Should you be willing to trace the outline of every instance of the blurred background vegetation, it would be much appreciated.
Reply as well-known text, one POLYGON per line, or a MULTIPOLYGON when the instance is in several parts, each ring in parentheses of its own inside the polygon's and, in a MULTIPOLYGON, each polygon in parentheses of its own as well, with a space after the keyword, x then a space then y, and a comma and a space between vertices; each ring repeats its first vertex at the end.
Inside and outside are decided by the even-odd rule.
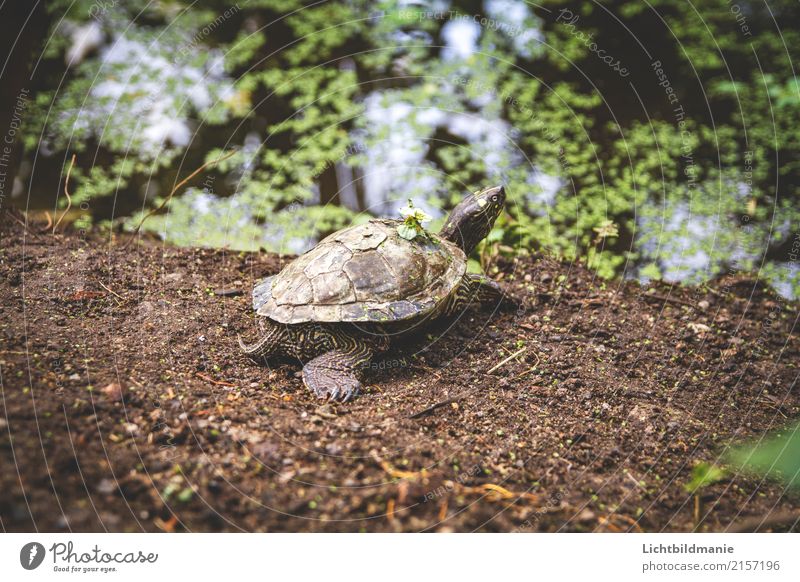
POLYGON ((800 48, 800 4, 794 1, 659 0, 543 1, 535 4, 519 0, 341 1, 248 0, 232 1, 52 0, 38 16, 44 24, 40 46, 33 48, 33 72, 13 204, 53 214, 64 207, 63 180, 73 152, 71 220, 129 231, 145 213, 161 204, 177 182, 202 164, 234 149, 237 153, 197 177, 144 226, 173 243, 298 253, 332 230, 374 216, 395 216, 408 197, 438 219, 464 194, 488 184, 505 183, 510 195, 509 210, 490 237, 493 252, 522 253, 543 249, 572 260, 584 260, 601 275, 698 283, 726 272, 755 272, 787 297, 800 292, 797 228, 800 212, 800 92, 792 65, 800 48))

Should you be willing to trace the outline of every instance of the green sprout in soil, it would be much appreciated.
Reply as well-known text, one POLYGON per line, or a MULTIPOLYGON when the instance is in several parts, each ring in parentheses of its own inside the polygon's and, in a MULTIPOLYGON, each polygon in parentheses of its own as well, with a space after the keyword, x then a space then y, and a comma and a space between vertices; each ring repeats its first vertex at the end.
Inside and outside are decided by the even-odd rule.
POLYGON ((420 235, 427 236, 423 224, 428 222, 433 218, 422 210, 414 206, 410 198, 406 207, 400 209, 400 213, 404 220, 403 224, 397 227, 398 233, 403 239, 412 240, 420 235))
POLYGON ((691 480, 683 486, 688 492, 694 494, 699 492, 700 490, 726 478, 726 473, 724 469, 716 465, 705 462, 700 462, 692 468, 691 480))

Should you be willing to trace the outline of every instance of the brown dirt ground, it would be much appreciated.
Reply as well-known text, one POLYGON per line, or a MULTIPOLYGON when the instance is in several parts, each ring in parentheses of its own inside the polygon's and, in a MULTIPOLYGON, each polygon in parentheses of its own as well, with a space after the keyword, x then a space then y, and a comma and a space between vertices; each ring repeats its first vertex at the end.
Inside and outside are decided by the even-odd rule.
POLYGON ((420 531, 715 531, 751 528, 767 517, 799 511, 800 497, 775 483, 735 474, 693 496, 684 489, 696 462, 714 462, 730 442, 758 436, 799 416, 797 305, 787 303, 746 277, 732 275, 701 288, 602 282, 580 265, 563 263, 541 255, 498 264, 496 276, 520 306, 503 310, 471 308, 456 321, 434 329, 378 358, 361 397, 349 404, 327 404, 314 398, 296 377, 297 365, 260 366, 239 354, 235 335, 255 338, 248 293, 254 280, 280 269, 278 256, 147 244, 124 246, 98 234, 52 236, 22 229, 17 216, 4 215, 0 227, 0 383, 0 524, 5 531, 420 531))

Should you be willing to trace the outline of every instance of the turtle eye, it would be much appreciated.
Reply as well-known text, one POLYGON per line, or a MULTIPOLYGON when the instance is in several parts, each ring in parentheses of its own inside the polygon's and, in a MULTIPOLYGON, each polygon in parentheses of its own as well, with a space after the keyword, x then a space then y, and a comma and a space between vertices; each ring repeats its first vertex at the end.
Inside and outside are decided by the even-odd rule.
POLYGON ((492 201, 495 202, 499 201, 498 200, 498 196, 497 195, 493 195, 492 197, 492 201))

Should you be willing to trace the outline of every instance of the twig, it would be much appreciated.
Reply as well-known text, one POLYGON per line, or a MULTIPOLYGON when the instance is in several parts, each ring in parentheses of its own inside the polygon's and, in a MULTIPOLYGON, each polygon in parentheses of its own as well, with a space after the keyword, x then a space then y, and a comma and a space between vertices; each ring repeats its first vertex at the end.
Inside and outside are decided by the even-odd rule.
POLYGON ((445 484, 452 487, 462 493, 475 493, 483 495, 490 501, 494 501, 507 500, 516 498, 527 499, 535 502, 539 501, 539 495, 529 492, 519 493, 513 492, 499 485, 492 483, 487 483, 477 486, 466 486, 450 481, 445 481, 445 484))
POLYGON ((524 347, 519 350, 506 358, 489 370, 488 369, 487 375, 492 373, 514 358, 527 350, 527 347, 524 347))
POLYGON ((612 531, 616 530, 618 533, 622 530, 612 523, 612 519, 619 519, 630 525, 630 528, 640 533, 643 531, 637 520, 625 515, 616 513, 612 513, 607 516, 602 516, 598 519, 599 525, 604 525, 608 528, 614 528, 612 531))
POLYGON ((435 376, 438 380, 442 380, 442 376, 437 372, 433 369, 427 366, 422 366, 425 371, 430 373, 435 376))
POLYGON ((442 522, 446 520, 449 502, 446 496, 441 503, 439 508, 438 517, 438 522, 442 522))
POLYGON ((123 301, 124 301, 124 298, 119 295, 104 284, 102 282, 98 281, 99 285, 103 287, 105 290, 119 299, 123 301))
POLYGON ((419 477, 425 477, 428 472, 424 468, 418 472, 403 471, 395 468, 388 462, 384 460, 373 450, 371 453, 372 458, 380 465, 383 470, 393 478, 398 479, 415 479, 419 477))
POLYGON ((504 352, 508 354, 512 354, 511 350, 502 345, 500 345, 500 347, 504 352))
MULTIPOLYGON (((461 494, 478 494, 484 496, 489 502, 516 499, 527 499, 535 502, 539 501, 540 496, 534 493, 526 492, 520 493, 511 491, 495 483, 486 483, 475 486, 471 486, 465 485, 457 481, 446 480, 442 482, 447 488, 461 494)), ((390 477, 398 479, 414 479, 427 476, 427 472, 424 468, 418 472, 412 472, 399 470, 383 459, 373 450, 370 455, 390 477)), ((394 509, 394 504, 392 504, 391 512, 387 509, 387 513, 393 513, 394 509)))
POLYGON ((391 523, 394 523, 395 502, 394 498, 390 498, 387 502, 386 516, 388 521, 391 523))
POLYGON ((230 387, 237 387, 237 385, 228 382, 220 381, 215 380, 204 374, 197 372, 196 376, 211 383, 216 385, 220 385, 230 387))
POLYGON ((177 191, 181 188, 193 178, 207 168, 217 164, 229 158, 238 152, 233 150, 227 154, 214 160, 209 161, 200 166, 185 178, 178 183, 160 205, 149 212, 143 217, 135 229, 131 232, 131 237, 123 247, 126 248, 139 232, 144 222, 153 215, 163 209, 171 200, 177 191))
MULTIPOLYGON (((455 396, 436 403, 407 417, 410 419, 415 419, 420 418, 429 414, 440 408, 461 400, 479 391, 483 387, 479 386, 465 391, 455 396)), ((512 354, 489 370, 487 373, 491 373, 496 370, 509 361, 527 350, 527 346, 512 354)), ((537 357, 537 364, 539 363, 538 356, 537 357)))
POLYGON ((50 211, 45 211, 45 214, 48 221, 47 225, 43 228, 43 232, 49 230, 53 225, 53 220, 49 212, 50 211))
POLYGON ((25 222, 20 219, 11 211, 6 211, 6 216, 8 216, 23 227, 30 235, 36 238, 41 240, 40 234, 31 229, 26 223, 27 221, 27 216, 25 222))
POLYGON ((629 479, 639 488, 643 491, 647 493, 647 488, 641 485, 641 484, 631 473, 626 471, 626 474, 629 479))
POLYGON ((694 520, 693 532, 697 532, 702 524, 702 519, 701 515, 702 511, 702 501, 699 494, 695 493, 693 497, 693 522, 694 520))
POLYGON ((427 415, 440 408, 469 396, 478 391, 481 387, 478 387, 465 391, 460 394, 442 401, 438 402, 431 406, 409 416, 408 419, 416 419, 427 415))
POLYGON ((153 522, 158 528, 167 533, 173 533, 178 522, 177 518, 173 513, 170 518, 165 521, 158 517, 155 518, 153 522))
POLYGON ((76 158, 76 154, 73 154, 67 173, 65 180, 64 187, 64 193, 67 199, 67 206, 62 214, 53 226, 52 234, 55 234, 58 227, 71 208, 72 203, 70 194, 68 190, 70 175, 75 163, 76 158))
POLYGON ((536 358, 536 362, 532 367, 518 375, 514 378, 515 380, 523 377, 535 371, 540 363, 540 359, 539 354, 535 353, 533 354, 536 358))

